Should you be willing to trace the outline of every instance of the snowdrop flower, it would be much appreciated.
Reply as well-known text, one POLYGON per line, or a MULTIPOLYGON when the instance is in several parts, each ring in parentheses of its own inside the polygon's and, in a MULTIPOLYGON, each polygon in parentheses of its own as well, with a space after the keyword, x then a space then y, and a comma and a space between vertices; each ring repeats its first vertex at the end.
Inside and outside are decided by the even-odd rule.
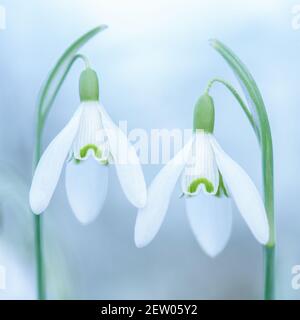
POLYGON ((181 187, 185 199, 187 215, 194 234, 200 245, 207 254, 213 257, 220 253, 226 245, 231 232, 232 216, 230 199, 233 199, 243 218, 258 241, 263 244, 267 243, 269 236, 269 226, 263 202, 254 184, 244 170, 223 151, 213 135, 214 123, 214 109, 213 100, 208 94, 204 94, 197 102, 194 113, 194 133, 192 138, 176 156, 168 162, 164 168, 157 174, 148 190, 148 200, 146 206, 138 211, 135 229, 135 242, 138 247, 143 247, 151 242, 159 230, 166 214, 171 196, 177 181, 181 174, 181 187))
POLYGON ((98 78, 96 72, 87 67, 81 74, 79 87, 81 104, 71 119, 63 129, 53 140, 42 155, 34 174, 30 191, 30 205, 34 213, 39 214, 46 209, 52 197, 65 163, 67 162, 65 179, 67 195, 70 205, 75 215, 82 224, 90 223, 100 212, 106 197, 108 182, 108 167, 110 163, 114 163, 121 186, 128 200, 136 207, 141 208, 146 204, 146 187, 140 163, 134 148, 128 141, 126 135, 115 125, 99 102, 98 78))

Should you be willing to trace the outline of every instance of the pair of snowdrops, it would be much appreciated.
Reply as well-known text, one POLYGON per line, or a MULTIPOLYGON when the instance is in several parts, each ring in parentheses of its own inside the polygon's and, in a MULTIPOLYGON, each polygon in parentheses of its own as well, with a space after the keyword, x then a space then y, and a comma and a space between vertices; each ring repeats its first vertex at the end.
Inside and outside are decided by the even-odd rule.
POLYGON ((223 151, 213 135, 214 123, 214 107, 212 98, 206 93, 196 103, 194 114, 194 134, 181 150, 158 173, 147 190, 142 169, 134 147, 129 142, 126 136, 113 122, 99 101, 99 94, 97 73, 88 67, 80 76, 80 105, 71 119, 45 150, 38 164, 33 177, 30 193, 30 205, 34 213, 41 214, 48 206, 64 167, 66 164, 65 178, 67 197, 73 212, 81 223, 87 224, 94 220, 101 211, 106 197, 108 184, 108 166, 114 165, 123 191, 128 199, 138 210, 135 228, 135 242, 138 247, 143 247, 151 242, 159 230, 166 214, 171 196, 177 182, 181 178, 181 187, 191 228, 199 244, 208 255, 215 256, 223 250, 230 236, 232 220, 231 198, 234 202, 253 234, 260 243, 267 244, 269 237, 269 226, 263 202, 257 189, 245 171, 223 151))

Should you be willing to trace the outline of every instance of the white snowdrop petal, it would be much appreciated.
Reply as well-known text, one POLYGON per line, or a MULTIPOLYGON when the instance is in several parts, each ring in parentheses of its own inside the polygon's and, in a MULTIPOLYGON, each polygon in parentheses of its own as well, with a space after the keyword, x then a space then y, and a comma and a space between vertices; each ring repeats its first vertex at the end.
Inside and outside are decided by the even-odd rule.
POLYGON ((138 211, 135 228, 135 242, 137 247, 143 247, 151 242, 159 230, 161 226, 168 208, 170 199, 178 179, 187 161, 191 148, 193 139, 191 139, 177 155, 164 166, 154 179, 148 190, 148 198, 146 206, 138 211))
POLYGON ((137 156, 135 148, 131 145, 123 131, 115 125, 106 112, 103 106, 99 105, 104 127, 108 138, 110 150, 113 158, 119 180, 124 193, 128 199, 135 207, 140 208, 145 206, 147 199, 147 191, 144 176, 138 156, 137 156))
POLYGON ((46 209, 51 199, 60 176, 63 166, 73 142, 79 125, 82 109, 80 106, 69 122, 63 129, 52 141, 44 152, 38 164, 33 177, 29 197, 30 205, 33 212, 39 214, 46 209))
POLYGON ((93 158, 89 158, 77 164, 74 160, 69 162, 66 167, 66 174, 65 178, 66 190, 69 203, 77 219, 83 224, 87 224, 93 221, 98 215, 100 213, 107 195, 108 183, 108 168, 106 165, 102 165, 93 158))
POLYGON ((268 242, 269 236, 269 225, 264 205, 260 195, 257 189, 252 181, 245 171, 223 151, 213 136, 211 138, 211 143, 215 153, 218 166, 231 195, 235 202, 238 209, 254 235, 260 243, 265 244, 268 242))
POLYGON ((214 257, 222 251, 228 242, 231 233, 232 219, 232 213, 231 200, 226 197, 218 197, 200 193, 198 196, 186 197, 186 208, 189 221, 193 232, 199 244, 202 248, 209 256, 214 257))

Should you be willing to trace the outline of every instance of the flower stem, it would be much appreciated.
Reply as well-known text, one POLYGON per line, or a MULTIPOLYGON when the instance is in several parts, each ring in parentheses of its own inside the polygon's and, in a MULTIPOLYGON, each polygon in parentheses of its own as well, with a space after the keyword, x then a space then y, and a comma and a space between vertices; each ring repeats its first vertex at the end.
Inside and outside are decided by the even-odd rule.
POLYGON ((275 233, 274 201, 274 193, 273 170, 273 154, 271 133, 269 128, 262 135, 262 139, 266 140, 262 142, 262 168, 263 176, 264 196, 265 206, 268 218, 270 231, 269 242, 265 245, 264 250, 264 279, 265 277, 264 286, 264 296, 265 300, 275 300, 275 233))
MULTIPOLYGON (((33 166, 33 172, 34 172, 41 157, 42 147, 42 135, 45 123, 48 115, 63 83, 65 80, 72 66, 77 59, 82 59, 88 69, 90 65, 86 56, 77 53, 80 48, 98 33, 106 29, 107 25, 101 25, 92 29, 80 37, 67 48, 58 60, 51 71, 44 84, 42 85, 37 103, 37 118, 36 127, 35 146, 33 166)), ((37 291, 37 296, 39 300, 46 299, 46 277, 44 265, 43 254, 42 219, 40 215, 36 215, 34 219, 35 243, 36 269, 37 291)))
POLYGON ((265 290, 264 295, 264 299, 267 300, 274 300, 275 298, 275 280, 274 282, 275 276, 275 245, 271 246, 265 246, 264 249, 264 260, 265 258, 264 265, 265 280, 264 286, 265 290))
POLYGON ((34 217, 35 233, 35 243, 36 265, 36 270, 37 292, 37 296, 38 300, 44 300, 46 296, 45 295, 45 290, 44 271, 44 267, 42 251, 42 235, 41 220, 41 216, 39 215, 35 215, 34 217))
POLYGON ((224 80, 219 78, 215 78, 209 81, 206 90, 207 95, 209 92, 209 91, 214 83, 219 83, 225 86, 233 95, 239 103, 247 117, 260 143, 259 130, 256 123, 255 122, 253 117, 247 106, 243 101, 243 100, 235 89, 231 84, 224 80))
POLYGON ((271 300, 275 299, 275 230, 274 207, 274 192, 273 169, 273 156, 272 137, 267 114, 261 96, 257 94, 256 98, 260 100, 257 104, 256 111, 259 119, 255 122, 255 118, 246 105, 243 100, 231 84, 222 79, 214 78, 207 83, 206 93, 208 93, 214 83, 218 82, 224 85, 233 95, 239 103, 242 109, 246 115, 256 135, 261 150, 262 164, 263 187, 264 193, 264 202, 269 224, 269 229, 270 231, 268 243, 264 247, 264 296, 265 300, 271 300))
MULTIPOLYGON (((35 248, 36 270, 36 274, 37 296, 38 300, 44 300, 46 297, 46 288, 45 279, 44 264, 42 250, 43 245, 42 230, 42 217, 39 215, 34 215, 34 230, 35 248)), ((42 130, 43 126, 40 118, 38 115, 38 120, 37 124, 36 133, 35 152, 33 169, 35 169, 37 165, 41 155, 41 144, 42 130)))
MULTIPOLYGON (((75 54, 70 60, 67 65, 58 83, 57 87, 54 91, 51 97, 47 106, 44 110, 40 107, 38 108, 37 121, 36 131, 35 154, 34 158, 33 171, 34 171, 39 161, 41 156, 42 146, 42 135, 46 119, 52 105, 64 81, 72 66, 77 59, 82 59, 84 62, 87 69, 90 65, 88 59, 84 55, 80 54, 75 54)), ((35 239, 35 246, 36 268, 37 295, 38 299, 42 300, 46 299, 46 279, 44 266, 43 251, 42 223, 42 219, 41 215, 35 215, 34 219, 35 239)))
POLYGON ((90 64, 89 61, 87 57, 81 54, 75 54, 74 56, 70 58, 70 60, 67 64, 63 73, 54 91, 49 99, 49 101, 44 108, 42 106, 39 111, 39 115, 41 123, 41 130, 43 129, 44 123, 51 108, 55 99, 56 98, 59 91, 67 76, 73 65, 76 61, 77 59, 81 59, 84 63, 86 68, 90 68, 90 64))

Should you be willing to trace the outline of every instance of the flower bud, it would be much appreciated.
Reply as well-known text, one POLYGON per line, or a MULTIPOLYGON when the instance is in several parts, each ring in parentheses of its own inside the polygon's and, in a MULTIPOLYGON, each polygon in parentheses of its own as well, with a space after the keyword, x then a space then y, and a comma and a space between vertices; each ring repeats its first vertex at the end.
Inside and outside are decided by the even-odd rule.
POLYGON ((86 68, 80 75, 79 86, 80 100, 83 101, 98 101, 99 99, 99 90, 98 77, 96 72, 90 68, 86 68))
POLYGON ((194 111, 193 127, 194 131, 199 130, 203 130, 208 133, 213 133, 214 127, 214 105, 212 97, 211 97, 206 93, 205 92, 198 100, 195 106, 194 111))

